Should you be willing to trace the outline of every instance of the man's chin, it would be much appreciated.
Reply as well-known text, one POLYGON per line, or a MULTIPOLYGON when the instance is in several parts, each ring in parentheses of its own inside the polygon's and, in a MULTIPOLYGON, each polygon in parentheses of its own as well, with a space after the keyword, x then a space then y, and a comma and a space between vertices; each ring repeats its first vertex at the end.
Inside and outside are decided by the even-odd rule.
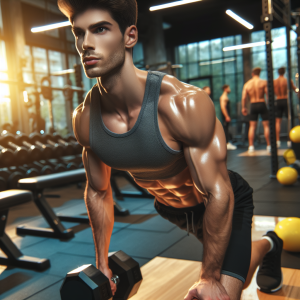
POLYGON ((101 77, 101 76, 105 75, 105 71, 104 73, 102 69, 101 71, 100 69, 96 67, 92 68, 86 68, 85 66, 85 73, 86 75, 89 79, 101 77))

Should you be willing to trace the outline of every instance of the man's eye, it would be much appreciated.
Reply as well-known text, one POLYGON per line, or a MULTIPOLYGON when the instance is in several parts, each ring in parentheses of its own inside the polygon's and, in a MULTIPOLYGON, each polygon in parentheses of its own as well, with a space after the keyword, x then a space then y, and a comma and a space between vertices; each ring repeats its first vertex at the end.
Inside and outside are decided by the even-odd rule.
POLYGON ((95 33, 101 33, 105 31, 105 28, 103 27, 99 27, 95 29, 95 33))

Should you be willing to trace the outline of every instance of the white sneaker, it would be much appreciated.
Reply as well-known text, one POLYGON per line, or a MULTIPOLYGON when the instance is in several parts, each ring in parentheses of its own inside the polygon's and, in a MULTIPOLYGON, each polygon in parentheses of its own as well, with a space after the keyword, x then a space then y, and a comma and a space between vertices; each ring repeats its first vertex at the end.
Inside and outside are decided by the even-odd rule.
POLYGON ((271 145, 268 145, 266 149, 268 152, 271 152, 271 145))
POLYGON ((287 141, 287 147, 290 148, 292 147, 292 142, 291 141, 287 141))
POLYGON ((248 151, 249 153, 253 153, 255 150, 254 146, 249 146, 248 151))
POLYGON ((277 148, 280 148, 281 146, 281 141, 277 141, 276 144, 277 142, 277 148))
POLYGON ((229 142, 228 144, 227 142, 227 150, 236 150, 237 148, 237 147, 229 142))

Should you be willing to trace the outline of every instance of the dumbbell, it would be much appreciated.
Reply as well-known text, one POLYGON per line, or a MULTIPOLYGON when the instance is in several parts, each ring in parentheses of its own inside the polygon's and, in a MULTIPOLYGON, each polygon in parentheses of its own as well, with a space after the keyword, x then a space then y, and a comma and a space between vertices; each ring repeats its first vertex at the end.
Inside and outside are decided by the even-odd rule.
POLYGON ((10 149, 3 147, 0 144, 0 165, 4 167, 10 166, 11 165, 16 162, 16 153, 10 149))
POLYGON ((11 189, 17 189, 18 187, 18 181, 24 177, 22 173, 17 171, 16 172, 12 172, 6 168, 4 169, 0 169, 0 191, 11 189))
POLYGON ((44 140, 42 136, 38 133, 33 133, 29 135, 30 140, 35 144, 41 147, 49 145, 52 149, 53 153, 52 158, 60 157, 64 155, 64 150, 63 146, 59 145, 60 144, 54 143, 50 144, 46 142, 44 144, 44 140))
POLYGON ((81 154, 82 152, 83 147, 82 147, 72 135, 68 135, 67 137, 63 139, 58 133, 54 133, 53 136, 57 138, 57 137, 66 141, 72 145, 74 150, 74 154, 81 154))
POLYGON ((52 160, 46 160, 48 161, 42 160, 38 162, 40 163, 40 164, 44 166, 49 166, 53 168, 54 172, 54 173, 58 173, 62 172, 67 171, 67 169, 65 165, 61 163, 56 162, 52 162, 52 160))
POLYGON ((36 158, 35 161, 37 161, 43 159, 48 159, 53 157, 53 152, 52 148, 48 145, 43 144, 39 143, 34 145, 31 143, 34 143, 28 136, 20 132, 17 132, 16 138, 17 144, 32 148, 34 147, 40 151, 40 158, 36 158))
POLYGON ((14 141, 15 140, 12 134, 6 133, 4 133, 2 137, 1 135, 0 142, 0 144, 5 147, 8 148, 13 149, 15 153, 17 160, 16 159, 16 164, 21 164, 21 165, 29 161, 29 152, 25 147, 21 147, 15 144, 14 141))
POLYGON ((28 153, 28 157, 27 162, 28 160, 32 161, 39 160, 42 158, 42 153, 40 149, 31 144, 29 144, 25 142, 25 145, 23 142, 23 145, 18 143, 18 142, 15 135, 8 133, 3 136, 2 137, 2 142, 8 146, 15 148, 21 147, 25 149, 28 153))
POLYGON ((44 141, 45 143, 45 141, 51 145, 56 144, 58 144, 62 146, 64 150, 63 156, 68 156, 73 155, 74 151, 72 145, 63 140, 59 138, 55 138, 53 135, 47 134, 43 134, 45 135, 41 135, 44 141))
POLYGON ((114 274, 112 280, 117 286, 117 290, 114 296, 112 296, 109 279, 100 271, 92 265, 84 265, 68 273, 60 289, 61 300, 112 300, 110 299, 119 300, 125 300, 135 295, 138 291, 143 279, 139 265, 136 261, 122 251, 118 251, 109 256, 109 267, 114 274))
POLYGON ((21 173, 23 177, 21 178, 27 178, 39 176, 39 171, 35 168, 30 167, 26 165, 21 165, 23 166, 17 166, 9 167, 8 169, 12 172, 17 172, 21 173))
POLYGON ((35 161, 35 162, 31 163, 33 164, 28 165, 24 165, 24 167, 34 168, 38 170, 39 174, 39 175, 43 176, 41 175, 46 175, 53 174, 54 172, 54 168, 49 165, 44 165, 40 163, 35 161))

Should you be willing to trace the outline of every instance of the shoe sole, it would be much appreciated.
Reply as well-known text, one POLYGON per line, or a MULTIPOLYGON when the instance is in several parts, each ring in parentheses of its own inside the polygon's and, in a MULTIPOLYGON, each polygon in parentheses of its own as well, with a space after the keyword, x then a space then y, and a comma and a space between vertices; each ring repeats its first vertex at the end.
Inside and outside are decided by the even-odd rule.
POLYGON ((266 290, 259 287, 258 288, 261 292, 268 293, 272 293, 276 292, 282 288, 283 284, 283 276, 281 271, 281 277, 282 277, 280 285, 274 289, 268 290, 266 288, 266 290))

